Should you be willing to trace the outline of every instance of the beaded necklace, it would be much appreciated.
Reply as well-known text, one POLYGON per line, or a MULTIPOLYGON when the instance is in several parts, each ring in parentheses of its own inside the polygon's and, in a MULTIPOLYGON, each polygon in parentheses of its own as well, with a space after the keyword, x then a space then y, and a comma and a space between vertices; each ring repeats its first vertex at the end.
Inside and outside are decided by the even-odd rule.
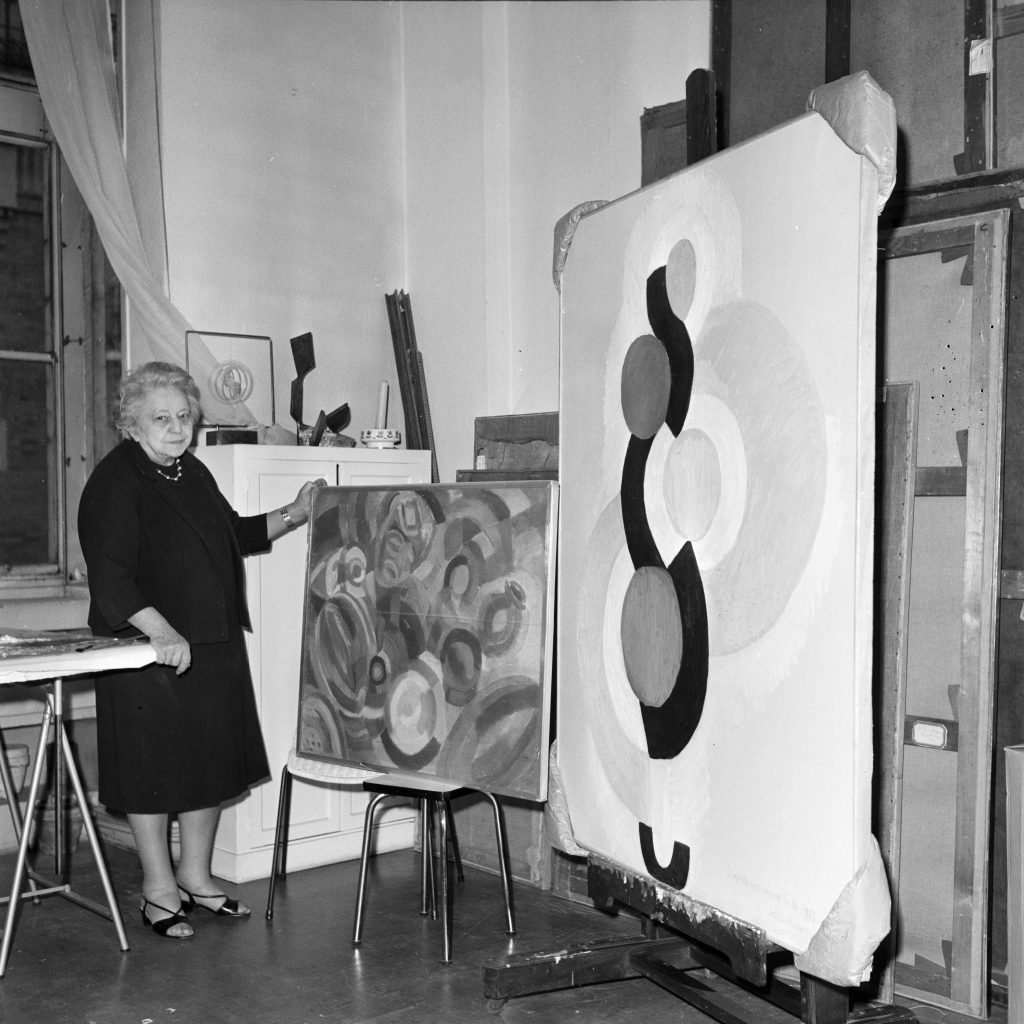
POLYGON ((173 474, 167 473, 158 465, 155 466, 156 472, 165 479, 171 482, 177 482, 181 480, 183 472, 183 468, 180 460, 176 458, 174 461, 175 470, 173 474))

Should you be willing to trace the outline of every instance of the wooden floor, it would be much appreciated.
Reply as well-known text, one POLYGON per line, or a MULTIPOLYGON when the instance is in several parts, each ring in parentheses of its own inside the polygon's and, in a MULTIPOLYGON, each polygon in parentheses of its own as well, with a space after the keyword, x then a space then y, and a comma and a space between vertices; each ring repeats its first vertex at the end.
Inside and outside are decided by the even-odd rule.
MULTIPOLYGON (((442 965, 440 923, 419 916, 418 858, 410 850, 374 858, 362 946, 350 944, 358 866, 352 862, 291 874, 279 891, 273 924, 264 921, 265 881, 233 887, 255 910, 250 920, 232 921, 194 912, 195 938, 183 942, 159 938, 141 925, 138 911, 139 879, 135 855, 112 847, 107 854, 132 949, 122 954, 111 923, 57 896, 22 906, 6 976, 0 980, 0 1020, 12 1024, 297 1024, 474 1024, 562 1024, 574 1020, 591 1024, 705 1024, 709 1019, 651 982, 640 978, 524 997, 489 1006, 484 996, 482 962, 511 953, 548 951, 610 935, 636 935, 640 929, 638 920, 625 912, 615 916, 520 885, 515 888, 518 935, 506 937, 500 883, 495 876, 468 868, 455 897, 454 964, 442 965)), ((77 891, 101 900, 103 896, 85 843, 73 860, 71 880, 77 891)), ((919 1021, 957 1024, 966 1019, 922 1006, 919 1021)), ((13 872, 13 856, 0 856, 0 887, 6 889, 13 872)))

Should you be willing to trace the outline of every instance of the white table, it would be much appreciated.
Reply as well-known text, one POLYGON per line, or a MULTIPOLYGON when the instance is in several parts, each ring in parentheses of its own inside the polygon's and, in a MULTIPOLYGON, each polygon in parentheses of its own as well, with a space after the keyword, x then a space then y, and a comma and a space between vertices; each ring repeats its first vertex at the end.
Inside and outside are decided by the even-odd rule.
POLYGON ((6 757, 0 756, 0 778, 7 798, 16 837, 19 842, 14 878, 9 896, 0 899, 8 905, 0 956, 0 979, 6 973, 20 901, 57 894, 112 921, 123 952, 130 948, 89 806, 63 723, 63 681, 66 676, 89 675, 120 669, 137 668, 155 661, 156 654, 151 644, 80 637, 32 649, 32 644, 25 644, 26 653, 0 657, 0 685, 41 685, 45 698, 24 826, 6 757), (64 878, 63 785, 65 766, 82 814, 83 821, 106 897, 106 907, 74 892, 69 884, 59 881, 64 878), (40 798, 41 781, 51 726, 54 730, 54 769, 56 841, 55 871, 59 882, 55 884, 27 865, 31 826, 40 798))

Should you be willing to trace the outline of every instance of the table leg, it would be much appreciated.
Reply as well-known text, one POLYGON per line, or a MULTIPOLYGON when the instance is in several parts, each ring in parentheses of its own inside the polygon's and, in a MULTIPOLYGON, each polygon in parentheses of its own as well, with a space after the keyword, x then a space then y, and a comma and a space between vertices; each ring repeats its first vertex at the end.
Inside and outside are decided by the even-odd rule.
POLYGON ((61 738, 69 779, 82 814, 83 824, 93 851, 94 858, 110 912, 110 917, 115 927, 121 950, 128 951, 129 946, 121 915, 105 862, 94 821, 73 755, 67 733, 61 733, 61 738))
MULTIPOLYGON (((15 791, 13 779, 6 756, 0 752, 0 780, 3 784, 4 792, 7 798, 12 826, 16 841, 20 846, 23 824, 19 803, 19 794, 15 791)), ((30 890, 35 891, 36 883, 31 871, 28 871, 28 883, 30 890)))
POLYGON ((55 842, 54 865, 55 874, 59 880, 64 878, 66 834, 65 811, 65 791, 63 738, 64 734, 62 679, 58 678, 53 681, 54 688, 50 699, 53 705, 54 737, 54 777, 53 781, 55 842))
POLYGON ((28 848, 31 835, 31 826, 39 799, 40 785, 53 711, 52 698, 48 695, 43 713, 26 814, 26 821, 19 844, 14 876, 7 911, 2 943, 0 947, 0 979, 4 976, 10 954, 22 885, 25 878, 28 848))
POLYGON ((18 805, 18 794, 14 792, 13 778, 11 774, 6 754, 0 756, 0 781, 3 785, 4 793, 11 809, 12 824, 16 834, 16 838, 20 840, 20 815, 18 805))

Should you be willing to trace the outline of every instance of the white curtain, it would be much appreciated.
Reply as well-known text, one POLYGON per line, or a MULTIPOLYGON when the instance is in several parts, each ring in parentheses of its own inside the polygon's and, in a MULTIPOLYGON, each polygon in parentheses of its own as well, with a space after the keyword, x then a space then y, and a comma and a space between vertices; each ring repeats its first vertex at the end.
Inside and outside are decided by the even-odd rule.
MULTIPOLYGON (((134 197, 123 149, 107 0, 21 0, 20 7, 32 64, 46 116, 66 162, 90 212, 113 269, 129 299, 131 363, 134 367, 153 358, 184 365, 185 337, 190 325, 168 297, 165 279, 163 204, 161 185, 150 186, 150 194, 134 197)), ((209 352, 189 346, 189 369, 201 387, 206 421, 233 425, 252 421, 245 406, 220 402, 203 383, 212 380, 217 366, 209 352)), ((151 0, 131 0, 124 6, 146 18, 153 32, 151 0)), ((154 81, 152 90, 147 90, 151 129, 157 125, 157 93, 154 81)), ((151 175, 148 180, 159 182, 159 175, 151 175)), ((132 113, 140 116, 137 102, 132 113)))

